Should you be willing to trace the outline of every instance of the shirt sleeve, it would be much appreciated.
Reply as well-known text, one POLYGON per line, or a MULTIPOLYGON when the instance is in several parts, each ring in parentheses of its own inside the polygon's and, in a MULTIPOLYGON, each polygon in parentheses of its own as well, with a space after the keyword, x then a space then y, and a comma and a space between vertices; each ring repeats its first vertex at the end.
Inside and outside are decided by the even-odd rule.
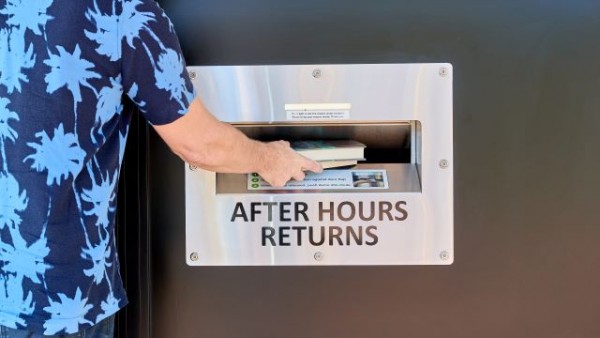
POLYGON ((124 91, 138 107, 148 122, 154 125, 160 125, 172 122, 187 113, 189 107, 195 96, 194 88, 187 73, 179 42, 171 21, 164 12, 154 0, 123 0, 119 24, 122 53, 121 62, 121 69, 124 91))

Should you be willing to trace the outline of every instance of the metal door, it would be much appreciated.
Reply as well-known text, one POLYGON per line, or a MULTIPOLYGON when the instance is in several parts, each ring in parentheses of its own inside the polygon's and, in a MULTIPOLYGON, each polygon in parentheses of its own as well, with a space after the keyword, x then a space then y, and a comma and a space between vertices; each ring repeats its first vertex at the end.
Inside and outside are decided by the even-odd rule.
POLYGON ((121 335, 129 337, 442 337, 454 338, 507 337, 600 337, 600 217, 598 192, 600 184, 600 2, 594 0, 384 1, 305 0, 205 1, 166 0, 161 3, 174 22, 189 65, 372 63, 448 62, 454 65, 454 90, 455 260, 452 266, 320 267, 190 267, 185 264, 184 175, 182 164, 142 121, 130 138, 121 191, 121 220, 129 219, 121 239, 131 305, 120 316, 121 335))

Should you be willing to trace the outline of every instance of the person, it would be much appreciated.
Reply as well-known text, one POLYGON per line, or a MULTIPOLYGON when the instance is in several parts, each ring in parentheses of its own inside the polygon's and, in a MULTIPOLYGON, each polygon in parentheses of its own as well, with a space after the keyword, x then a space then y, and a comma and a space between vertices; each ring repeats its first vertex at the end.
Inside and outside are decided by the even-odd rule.
POLYGON ((173 151, 187 162, 208 170, 233 173, 256 172, 273 185, 282 187, 289 179, 302 180, 306 170, 320 172, 320 165, 294 152, 286 141, 264 143, 249 139, 230 125, 220 122, 209 113, 196 95, 186 72, 181 50, 172 24, 154 0, 0 0, 0 337, 40 337, 44 335, 98 337, 112 336, 115 313, 128 303, 120 276, 114 234, 118 177, 131 115, 123 109, 122 96, 128 96, 173 151))

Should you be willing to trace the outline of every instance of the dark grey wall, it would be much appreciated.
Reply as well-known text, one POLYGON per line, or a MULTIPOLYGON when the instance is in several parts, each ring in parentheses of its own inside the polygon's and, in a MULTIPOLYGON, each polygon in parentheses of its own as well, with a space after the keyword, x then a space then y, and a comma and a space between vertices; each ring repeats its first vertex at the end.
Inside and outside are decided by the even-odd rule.
POLYGON ((454 338, 533 337, 600 337, 600 197, 600 94, 600 2, 593 0, 552 1, 462 0, 382 1, 314 0, 197 1, 173 0, 161 2, 175 23, 189 65, 238 64, 383 63, 451 62, 454 66, 455 263, 451 266, 341 267, 189 267, 185 265, 184 166, 151 131, 148 144, 148 213, 150 240, 150 276, 147 286, 150 296, 147 321, 141 320, 153 337, 442 337, 454 338))

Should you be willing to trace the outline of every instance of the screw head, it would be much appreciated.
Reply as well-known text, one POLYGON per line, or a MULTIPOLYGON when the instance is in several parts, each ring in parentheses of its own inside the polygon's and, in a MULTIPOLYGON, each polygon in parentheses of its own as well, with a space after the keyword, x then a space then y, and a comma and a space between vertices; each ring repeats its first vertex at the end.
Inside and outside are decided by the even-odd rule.
POLYGON ((197 261, 199 258, 199 256, 197 252, 192 252, 190 255, 190 259, 193 261, 197 261))
POLYGON ((194 171, 198 169, 198 167, 194 165, 190 164, 189 165, 189 169, 192 171, 194 171))
POLYGON ((189 71, 189 76, 191 80, 192 80, 196 79, 197 75, 198 74, 194 71, 189 71))
POLYGON ((449 161, 445 159, 443 159, 439 161, 439 167, 443 169, 447 169, 449 166, 449 161))
POLYGON ((447 67, 441 67, 439 70, 439 75, 442 77, 446 77, 449 73, 449 71, 447 67))
POLYGON ((444 261, 448 260, 450 258, 450 254, 446 251, 442 251, 440 254, 440 259, 444 261))
POLYGON ((323 253, 318 251, 314 255, 314 259, 317 261, 321 261, 324 257, 323 253))
POLYGON ((312 75, 315 78, 320 78, 322 76, 322 72, 319 68, 313 70, 312 75))

